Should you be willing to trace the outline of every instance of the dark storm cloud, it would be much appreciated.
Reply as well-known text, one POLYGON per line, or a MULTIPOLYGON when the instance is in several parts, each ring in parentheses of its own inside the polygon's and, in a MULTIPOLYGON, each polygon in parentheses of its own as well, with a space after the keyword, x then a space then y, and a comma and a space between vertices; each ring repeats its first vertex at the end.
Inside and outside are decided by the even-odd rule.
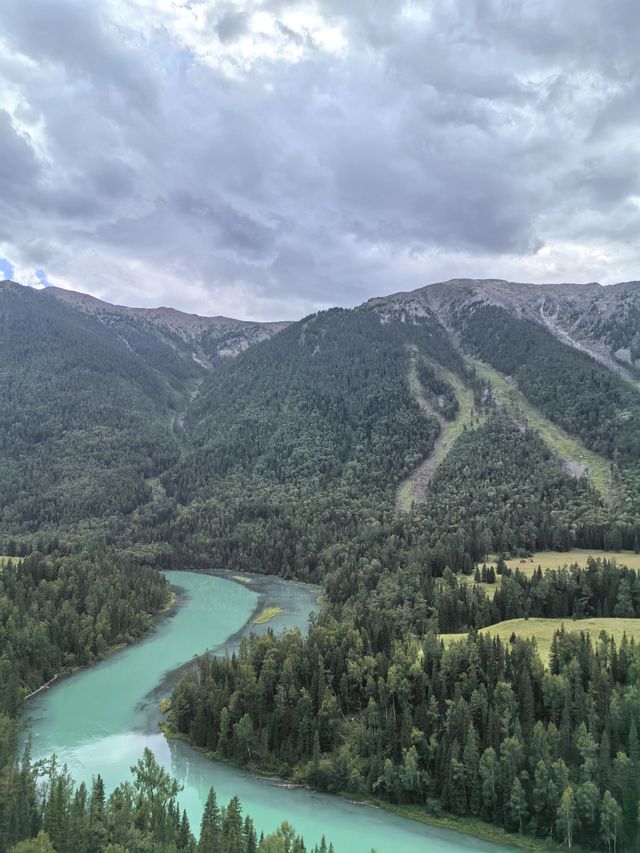
POLYGON ((353 304, 370 296, 462 274, 544 280, 633 278, 638 259, 640 172, 640 74, 637 55, 640 12, 635 2, 533 0, 523 5, 491 0, 448 0, 442 3, 320 0, 303 4, 283 0, 171 3, 160 0, 31 0, 0 3, 0 108, 0 253, 25 275, 44 266, 50 280, 117 300, 146 304, 169 303, 192 310, 271 317, 294 316, 332 303, 353 304), (9 195, 24 212, 12 217, 9 195))

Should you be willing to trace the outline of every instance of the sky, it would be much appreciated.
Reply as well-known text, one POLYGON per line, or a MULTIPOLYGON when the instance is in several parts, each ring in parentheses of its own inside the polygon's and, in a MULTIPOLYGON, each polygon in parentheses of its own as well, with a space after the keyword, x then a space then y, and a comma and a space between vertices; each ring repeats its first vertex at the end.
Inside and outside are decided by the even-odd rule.
POLYGON ((0 272, 31 286, 59 285, 126 305, 169 305, 191 312, 267 320, 293 319, 332 305, 352 306, 372 297, 455 277, 502 278, 519 281, 622 281, 640 278, 640 6, 636 0, 423 0, 416 2, 381 0, 1 0, 0 5, 0 272))

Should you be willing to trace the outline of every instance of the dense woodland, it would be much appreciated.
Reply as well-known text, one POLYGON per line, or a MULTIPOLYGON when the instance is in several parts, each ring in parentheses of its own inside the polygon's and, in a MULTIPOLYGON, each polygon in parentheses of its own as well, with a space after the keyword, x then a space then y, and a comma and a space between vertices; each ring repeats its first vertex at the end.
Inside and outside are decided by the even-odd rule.
MULTIPOLYGON (((96 774, 91 791, 75 784, 65 769, 57 766, 55 759, 35 765, 31 763, 28 748, 18 761, 19 716, 25 696, 57 674, 94 662, 119 644, 132 642, 150 629, 152 616, 170 601, 170 590, 163 575, 149 567, 140 567, 113 555, 45 555, 36 552, 20 560, 9 559, 2 567, 0 583, 0 850, 14 849, 18 853, 127 853, 190 851, 196 853, 305 853, 305 845, 286 821, 272 836, 258 837, 249 816, 244 817, 236 797, 224 808, 219 808, 212 789, 197 839, 191 830, 186 813, 178 808, 179 784, 162 769, 148 750, 133 769, 133 782, 125 782, 112 792, 106 792, 100 776, 96 774)), ((328 853, 325 840, 314 853, 328 853)))
POLYGON ((625 495, 620 495, 621 505, 626 501, 630 512, 637 516, 640 512, 640 396, 635 388, 589 356, 561 343, 543 328, 531 322, 516 318, 502 308, 486 306, 479 308, 464 318, 463 333, 465 343, 477 356, 505 374, 513 377, 526 397, 544 412, 547 417, 572 435, 579 437, 587 447, 612 460, 619 471, 619 481, 625 495))
POLYGON ((117 530, 123 519, 153 496, 149 480, 178 459, 177 445, 169 427, 171 409, 181 405, 184 386, 194 374, 168 347, 145 338, 131 338, 144 357, 137 355, 127 342, 93 318, 72 310, 54 298, 14 285, 1 285, 0 290, 0 358, 3 366, 0 387, 0 526, 21 538, 51 530, 73 530, 80 538, 109 525, 117 530))
MULTIPOLYGON (((481 307, 457 319, 457 341, 428 310, 410 318, 371 306, 315 314, 227 361, 215 360, 209 371, 186 358, 180 341, 157 341, 138 325, 110 327, 50 299, 45 312, 35 295, 5 287, 0 292, 0 350, 8 368, 0 378, 0 554, 25 556, 4 565, 0 601, 3 773, 2 830, 12 842, 43 830, 56 849, 65 849, 73 820, 81 827, 77 850, 94 850, 84 834, 94 794, 73 790, 60 772, 47 790, 33 794, 30 766, 15 759, 14 723, 22 697, 61 669, 92 662, 114 645, 138 638, 166 599, 167 587, 151 566, 231 568, 320 582, 329 602, 304 639, 296 634, 252 640, 230 661, 207 657, 176 688, 171 708, 179 731, 221 757, 287 774, 326 790, 347 791, 488 820, 511 829, 601 849, 635 849, 640 785, 636 647, 562 633, 555 639, 552 666, 546 671, 532 644, 514 639, 505 646, 475 633, 479 628, 514 617, 553 616, 572 622, 588 616, 640 617, 640 580, 634 571, 604 561, 528 578, 498 562, 501 583, 492 599, 473 580, 495 580, 483 563, 489 553, 523 556, 535 550, 581 548, 640 551, 640 399, 636 390, 593 360, 555 340, 547 330, 495 308, 481 307), (586 478, 573 478, 537 433, 520 425, 517 415, 498 403, 461 354, 460 347, 508 376, 545 416, 611 462, 614 500, 606 502, 586 478), (429 484, 428 502, 402 514, 393 507, 397 487, 432 450, 461 407, 451 376, 469 391, 475 407, 429 484), (410 376, 412 363, 423 394, 436 416, 421 411, 410 376), (444 648, 437 634, 466 632, 469 640, 444 648), (65 816, 46 823, 51 797, 65 816), (15 817, 29 799, 29 819, 15 817)), ((145 842, 105 836, 112 853, 150 841, 134 804, 137 789, 123 787, 114 806, 123 832, 146 832, 145 842)), ((163 815, 163 849, 191 849, 195 843, 172 796, 163 815)), ((258 849, 280 850, 282 838, 258 849)))
POLYGON ((425 358, 419 358, 416 363, 416 373, 425 397, 435 411, 449 421, 454 420, 459 411, 459 403, 454 389, 433 367, 425 358))
POLYGON ((178 500, 179 512, 160 527, 162 538, 191 560, 212 559, 226 565, 318 581, 335 571, 344 560, 383 559, 390 570, 408 561, 435 560, 441 568, 461 569, 468 553, 476 561, 489 551, 580 546, 601 548, 613 538, 632 548, 637 533, 637 517, 608 508, 585 480, 577 481, 563 472, 557 459, 535 433, 521 430, 507 411, 494 409, 486 392, 430 317, 407 329, 401 322, 381 323, 377 314, 335 311, 291 327, 267 344, 257 347, 206 384, 186 423, 189 445, 178 466, 161 478, 168 495, 178 500), (421 413, 407 383, 407 337, 420 353, 428 354, 430 361, 416 360, 425 391, 446 401, 453 390, 437 373, 438 362, 456 373, 475 391, 476 420, 450 452, 434 477, 428 506, 400 519, 393 511, 391 497, 397 485, 430 450, 441 429, 437 420, 421 413))
MULTIPOLYGON (((100 774, 95 775, 90 791, 83 783, 77 787, 64 768, 59 768, 53 759, 43 767, 32 767, 27 750, 20 765, 0 768, 0 849, 21 853, 135 853, 180 853, 306 853, 307 848, 292 826, 285 820, 273 834, 258 836, 250 815, 243 816, 241 804, 236 796, 225 806, 219 806, 214 789, 210 790, 198 832, 192 831, 187 814, 179 805, 180 784, 159 765, 148 748, 132 769, 132 780, 124 782, 111 792, 107 792, 100 774), (36 771, 41 775, 39 786, 34 785, 36 771)), ((321 844, 311 849, 311 853, 334 853, 323 838, 321 844)))
POLYGON ((104 656, 111 647, 139 639, 151 627, 153 615, 170 601, 170 591, 164 576, 149 568, 136 566, 112 555, 75 554, 66 556, 33 554, 19 561, 10 559, 3 565, 0 574, 0 712, 12 716, 18 714, 23 697, 57 674, 74 667, 87 665, 104 656))
MULTIPOLYGON (((384 636, 365 621, 321 615, 305 639, 294 633, 277 640, 271 634, 245 642, 238 657, 223 660, 207 655, 173 692, 172 703, 174 724, 194 742, 219 756, 248 764, 265 766, 325 790, 369 794, 399 803, 424 804, 433 815, 443 811, 480 817, 510 829, 605 849, 635 849, 640 788, 640 745, 637 728, 637 677, 640 649, 625 640, 618 647, 603 634, 595 646, 586 634, 556 632, 549 669, 545 668, 532 642, 514 638, 507 644, 475 633, 473 623, 468 640, 444 647, 432 629, 443 611, 441 604, 423 632, 384 636)), ((504 579, 502 593, 496 595, 497 619, 519 616, 528 610, 541 615, 640 614, 640 579, 635 572, 593 559, 585 572, 576 567, 527 580, 522 575, 504 579)), ((566 626, 577 631, 580 622, 566 626)))

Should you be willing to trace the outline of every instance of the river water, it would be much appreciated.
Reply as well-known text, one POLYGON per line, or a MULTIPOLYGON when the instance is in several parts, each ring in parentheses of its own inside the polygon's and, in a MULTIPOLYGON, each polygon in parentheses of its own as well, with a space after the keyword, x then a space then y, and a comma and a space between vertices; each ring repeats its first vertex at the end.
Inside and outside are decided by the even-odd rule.
POLYGON ((182 741, 167 741, 159 730, 159 700, 170 692, 184 666, 208 648, 221 652, 236 650, 243 633, 299 627, 304 632, 311 612, 316 608, 317 588, 261 576, 248 576, 249 583, 238 583, 230 578, 191 572, 166 572, 178 595, 172 613, 160 619, 156 630, 144 640, 117 653, 106 661, 60 681, 29 700, 27 711, 31 731, 33 759, 39 759, 55 753, 76 780, 90 784, 93 773, 101 772, 108 790, 130 777, 130 769, 148 745, 162 764, 184 785, 179 804, 187 809, 192 827, 197 830, 208 790, 213 785, 222 804, 238 794, 245 810, 253 817, 258 831, 270 832, 287 818, 312 846, 324 833, 340 853, 366 853, 373 848, 380 853, 446 853, 495 850, 496 846, 450 831, 437 829, 372 808, 355 805, 336 797, 301 789, 289 789, 223 764, 210 761, 182 741), (281 606, 285 612, 264 626, 253 625, 253 618, 266 606, 281 606))

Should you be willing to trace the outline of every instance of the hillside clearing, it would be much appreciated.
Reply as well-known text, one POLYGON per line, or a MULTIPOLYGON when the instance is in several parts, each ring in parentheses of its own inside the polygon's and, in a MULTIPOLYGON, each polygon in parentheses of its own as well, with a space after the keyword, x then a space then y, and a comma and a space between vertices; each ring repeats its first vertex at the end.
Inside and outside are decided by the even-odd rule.
POLYGON ((441 432, 434 446, 434 450, 399 486, 396 495, 396 509, 405 512, 410 511, 413 504, 425 502, 429 484, 435 472, 446 456, 465 427, 471 424, 475 415, 473 394, 456 374, 434 362, 428 362, 453 388, 460 408, 454 421, 447 421, 434 411, 428 402, 417 374, 416 363, 417 349, 411 346, 409 360, 408 381, 412 394, 423 412, 440 420, 441 432))
POLYGON ((476 583, 473 575, 455 574, 460 583, 473 584, 478 588, 483 590, 486 595, 489 599, 493 599, 496 590, 500 588, 502 578, 497 574, 495 583, 481 582, 476 583))
POLYGON ((534 406, 526 398, 518 388, 497 371, 473 359, 473 364, 478 374, 491 383, 496 398, 514 412, 519 420, 524 422, 527 426, 536 430, 545 442, 560 458, 574 475, 585 474, 605 500, 610 501, 612 496, 611 467, 607 460, 591 451, 579 440, 569 435, 550 421, 534 406))
MULTIPOLYGON (((523 638, 535 638, 542 662, 548 667, 551 645, 554 633, 563 626, 567 632, 588 633, 594 642, 603 630, 619 644, 624 636, 640 641, 640 619, 622 618, 594 618, 579 620, 574 620, 563 618, 521 618, 504 621, 481 629, 479 633, 497 637, 507 643, 513 635, 523 638)), ((446 644, 463 639, 468 635, 463 634, 441 634, 440 638, 446 644)))

